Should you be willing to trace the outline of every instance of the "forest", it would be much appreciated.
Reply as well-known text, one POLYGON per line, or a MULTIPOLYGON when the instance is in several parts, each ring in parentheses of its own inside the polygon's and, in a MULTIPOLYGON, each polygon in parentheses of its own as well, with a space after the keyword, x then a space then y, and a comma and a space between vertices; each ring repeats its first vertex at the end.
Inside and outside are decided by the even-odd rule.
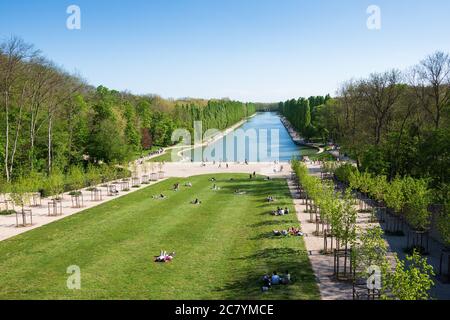
POLYGON ((450 56, 443 52, 436 52, 426 57, 416 65, 403 71, 395 70, 372 74, 364 79, 351 80, 343 84, 335 98, 327 98, 319 106, 306 99, 292 100, 280 104, 280 109, 305 137, 314 136, 338 144, 344 154, 355 160, 361 172, 368 172, 375 175, 385 175, 390 181, 397 177, 408 176, 427 179, 431 187, 436 190, 439 196, 438 202, 443 203, 449 198, 450 158, 450 56))
POLYGON ((306 99, 306 98, 293 99, 278 103, 278 109, 281 114, 286 117, 298 132, 307 140, 319 137, 324 141, 327 137, 327 132, 318 119, 319 115, 317 107, 324 105, 327 101, 331 99, 330 94, 325 96, 312 96, 306 99))
POLYGON ((13 37, 0 44, 0 177, 8 182, 23 176, 38 173, 48 174, 53 170, 68 172, 74 166, 87 168, 89 164, 105 163, 110 164, 123 163, 144 154, 147 150, 172 145, 171 136, 174 128, 185 128, 192 130, 194 120, 203 120, 203 130, 210 128, 223 129, 230 126, 255 112, 255 105, 224 99, 218 100, 186 99, 175 100, 162 98, 155 95, 134 95, 128 92, 121 92, 101 86, 96 88, 86 83, 81 77, 70 74, 45 57, 41 52, 19 38, 13 37))

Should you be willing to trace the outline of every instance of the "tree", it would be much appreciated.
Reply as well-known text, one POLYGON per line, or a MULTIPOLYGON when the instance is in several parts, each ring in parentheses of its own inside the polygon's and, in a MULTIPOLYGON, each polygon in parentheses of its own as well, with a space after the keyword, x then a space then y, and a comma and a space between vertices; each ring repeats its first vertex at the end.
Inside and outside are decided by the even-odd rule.
POLYGON ((412 86, 415 90, 416 95, 421 102, 422 106, 432 119, 437 130, 440 127, 442 114, 444 108, 448 107, 450 102, 450 56, 443 52, 438 51, 428 56, 415 67, 411 83, 412 86))
POLYGON ((388 262, 386 258, 388 249, 386 241, 383 238, 383 230, 378 226, 362 230, 362 231, 357 238, 358 242, 353 251, 354 256, 355 270, 360 273, 359 275, 365 278, 371 275, 368 272, 369 268, 373 266, 377 266, 385 269, 386 265, 388 262))
POLYGON ((414 179, 409 177, 405 177, 403 182, 403 186, 405 198, 406 218, 411 224, 415 230, 422 231, 428 230, 430 224, 431 212, 427 209, 431 203, 431 194, 428 185, 427 181, 420 179, 414 179))
POLYGON ((67 176, 66 177, 67 182, 66 183, 70 190, 73 190, 77 192, 85 186, 85 175, 84 171, 81 167, 77 166, 72 166, 69 171, 67 176))
POLYGON ((446 248, 450 249, 450 204, 446 204, 444 211, 442 213, 438 218, 437 225, 438 225, 438 229, 442 240, 446 248))
POLYGON ((432 278, 434 275, 433 267, 427 263, 427 259, 422 257, 415 251, 414 251, 412 255, 406 255, 406 262, 397 258, 396 256, 396 266, 393 272, 386 273, 384 291, 383 297, 386 299, 405 300, 427 300, 431 298, 429 292, 434 284, 432 278))
POLYGON ((65 178, 59 168, 55 167, 52 171, 47 177, 46 182, 46 187, 48 191, 53 198, 54 199, 59 199, 61 194, 64 192, 64 182, 65 178))

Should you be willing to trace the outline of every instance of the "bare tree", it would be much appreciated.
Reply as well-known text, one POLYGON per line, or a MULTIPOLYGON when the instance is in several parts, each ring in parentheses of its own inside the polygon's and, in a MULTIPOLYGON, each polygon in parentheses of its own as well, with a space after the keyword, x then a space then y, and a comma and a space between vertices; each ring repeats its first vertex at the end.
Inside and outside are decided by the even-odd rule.
POLYGON ((363 97, 364 101, 369 113, 373 118, 374 122, 374 132, 375 144, 377 145, 381 142, 382 133, 386 126, 392 110, 399 98, 404 88, 401 84, 401 73, 397 70, 392 70, 384 73, 375 73, 370 75, 369 79, 361 81, 359 88, 363 97))
POLYGON ((419 65, 415 67, 412 75, 410 79, 410 83, 413 88, 416 95, 425 110, 432 119, 436 130, 440 127, 443 109, 450 104, 450 59, 449 55, 442 52, 435 52, 435 53, 425 58, 419 65))

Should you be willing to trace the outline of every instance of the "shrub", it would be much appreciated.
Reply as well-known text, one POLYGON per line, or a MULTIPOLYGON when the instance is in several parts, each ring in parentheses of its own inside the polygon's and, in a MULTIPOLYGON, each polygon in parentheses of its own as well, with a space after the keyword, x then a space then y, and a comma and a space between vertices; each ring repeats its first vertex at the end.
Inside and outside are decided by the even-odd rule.
POLYGON ((74 190, 76 191, 82 189, 85 185, 85 175, 84 171, 81 167, 77 166, 72 166, 69 170, 68 174, 66 176, 66 183, 65 188, 68 192, 70 190, 74 190))
POLYGON ((406 255, 406 263, 396 257, 396 266, 394 271, 386 274, 385 281, 385 285, 383 298, 387 299, 404 300, 426 300, 430 299, 429 292, 435 282, 431 279, 434 275, 434 271, 432 266, 428 264, 427 259, 422 257, 415 250, 412 255, 406 255))
POLYGON ((404 199, 405 197, 406 218, 409 223, 417 230, 424 230, 429 229, 431 212, 427 209, 431 203, 432 196, 430 191, 428 188, 428 184, 426 180, 420 179, 415 179, 408 177, 403 180, 404 199))

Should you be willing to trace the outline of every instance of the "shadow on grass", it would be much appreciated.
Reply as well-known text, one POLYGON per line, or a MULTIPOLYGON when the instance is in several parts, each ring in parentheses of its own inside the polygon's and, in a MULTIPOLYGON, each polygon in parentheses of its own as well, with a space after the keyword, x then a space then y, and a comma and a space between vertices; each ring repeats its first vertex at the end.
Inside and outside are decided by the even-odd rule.
POLYGON ((318 299, 316 280, 308 261, 308 257, 305 251, 289 248, 267 248, 247 256, 234 258, 233 260, 245 260, 251 262, 251 268, 244 273, 238 275, 235 279, 216 289, 215 292, 220 292, 224 299, 318 299), (284 285, 274 286, 266 293, 261 292, 262 282, 262 276, 277 271, 280 275, 288 270, 291 275, 292 284, 288 285, 284 285))
MULTIPOLYGON (((269 226, 281 225, 285 224, 285 222, 280 220, 267 220, 269 221, 264 221, 260 222, 250 225, 249 226, 249 227, 256 228, 260 227, 269 226)), ((265 213, 261 215, 266 215, 266 213, 265 213)))

